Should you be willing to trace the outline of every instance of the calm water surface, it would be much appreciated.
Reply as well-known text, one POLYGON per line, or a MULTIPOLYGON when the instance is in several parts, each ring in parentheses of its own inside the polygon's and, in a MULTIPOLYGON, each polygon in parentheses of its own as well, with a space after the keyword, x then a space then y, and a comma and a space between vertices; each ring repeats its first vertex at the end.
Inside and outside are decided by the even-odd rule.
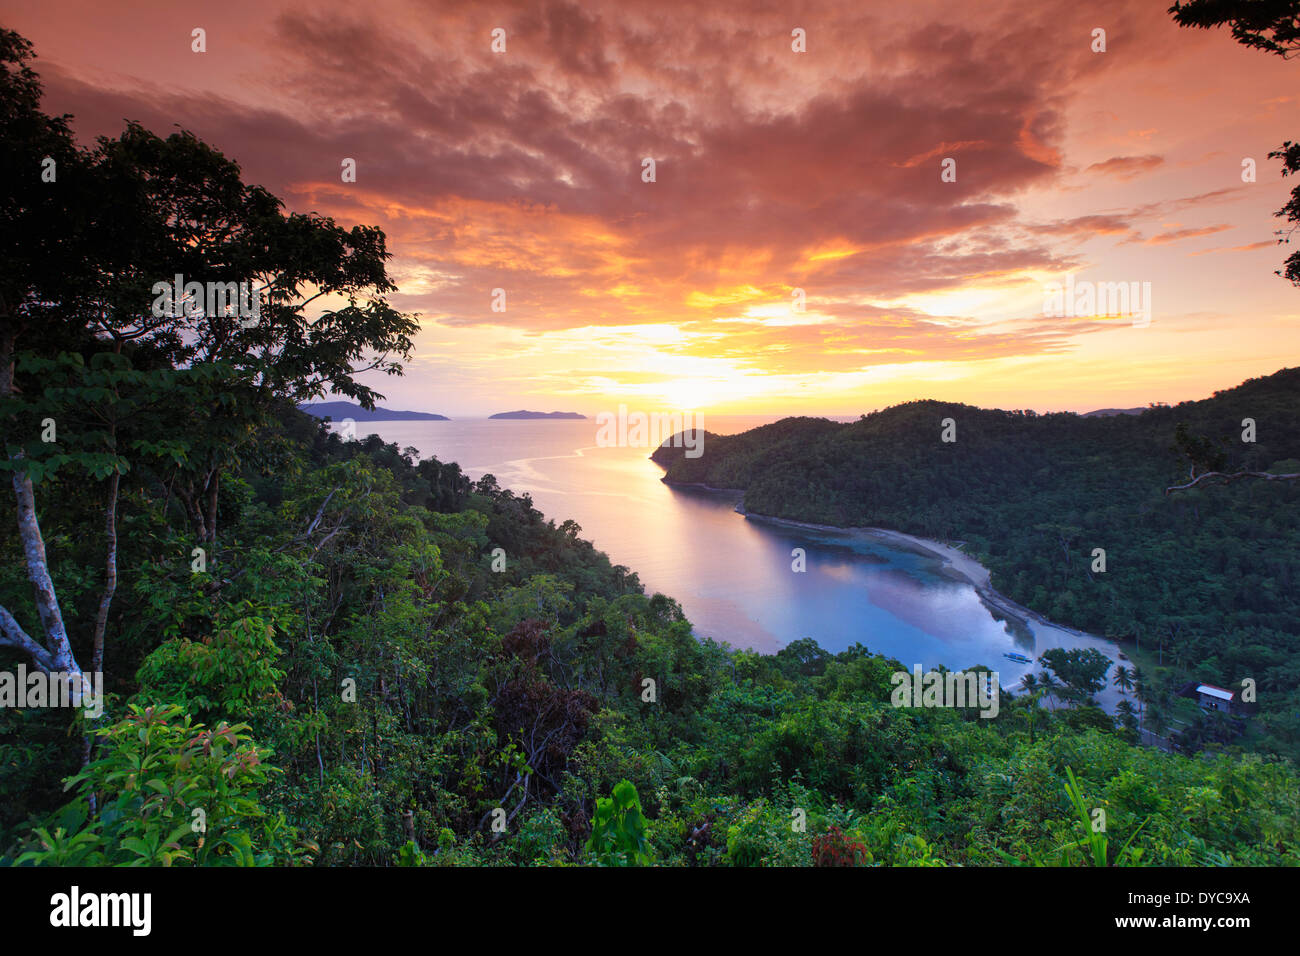
MULTIPOLYGON (((972 586, 942 574, 940 560, 851 532, 820 532, 749 519, 735 512, 735 496, 666 486, 648 448, 599 448, 596 421, 523 421, 470 419, 445 422, 358 422, 358 435, 374 432, 387 441, 457 463, 474 479, 491 472, 502 487, 531 495, 537 508, 558 523, 571 517, 596 547, 637 573, 648 592, 661 591, 679 601, 697 633, 734 645, 769 653, 802 636, 814 638, 825 650, 840 651, 857 642, 911 666, 960 668, 983 663, 1000 671, 1003 687, 1012 687, 1028 668, 1002 657, 1009 650, 1034 658, 1049 646, 1093 646, 1115 660, 1117 648, 1099 638, 1080 636, 1049 625, 995 620, 972 586), (806 573, 793 573, 791 551, 798 546, 806 551, 806 573)), ((703 426, 713 433, 732 434, 774 420, 755 417, 705 418, 703 426)))

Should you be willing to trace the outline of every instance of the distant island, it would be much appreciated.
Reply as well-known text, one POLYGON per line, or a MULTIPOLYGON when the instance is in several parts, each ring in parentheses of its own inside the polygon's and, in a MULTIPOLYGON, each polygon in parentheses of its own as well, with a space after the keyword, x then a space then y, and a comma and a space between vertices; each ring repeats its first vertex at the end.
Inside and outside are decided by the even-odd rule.
POLYGON ((488 417, 492 419, 521 419, 526 420, 549 419, 586 420, 587 416, 571 412, 540 412, 525 410, 518 410, 494 414, 488 417))
POLYGON ((1138 415, 1147 411, 1147 407, 1123 408, 1108 408, 1095 410, 1081 415, 1086 418, 1103 417, 1111 417, 1119 415, 1138 415))
POLYGON ((343 400, 317 403, 307 403, 299 406, 299 410, 318 418, 329 418, 336 422, 348 418, 358 422, 393 421, 450 421, 446 416, 424 412, 386 409, 377 405, 373 410, 366 410, 356 403, 343 400))

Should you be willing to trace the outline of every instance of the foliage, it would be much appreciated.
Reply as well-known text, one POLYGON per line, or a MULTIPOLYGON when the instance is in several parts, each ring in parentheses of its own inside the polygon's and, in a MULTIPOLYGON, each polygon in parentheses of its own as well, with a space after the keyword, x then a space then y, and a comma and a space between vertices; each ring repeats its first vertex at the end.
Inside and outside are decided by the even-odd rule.
POLYGON ((98 732, 104 743, 101 756, 67 782, 78 796, 46 825, 34 829, 31 840, 37 847, 18 854, 17 864, 72 866, 99 865, 171 865, 178 864, 256 866, 307 861, 308 856, 282 814, 271 814, 260 805, 257 792, 274 770, 263 762, 268 753, 251 745, 246 725, 222 723, 210 729, 196 723, 175 704, 155 707, 133 706, 120 721, 98 732), (88 800, 92 793, 112 794, 92 816, 88 800))
POLYGON ((850 867, 864 865, 871 857, 865 845, 854 841, 838 828, 833 826, 824 834, 813 839, 812 853, 815 867, 850 867))
MULTIPOLYGON (((697 639, 680 607, 584 541, 576 524, 547 519, 526 496, 372 437, 347 441, 294 406, 326 388, 366 402, 380 397, 355 377, 374 352, 380 372, 397 372, 413 323, 387 306, 386 246, 378 230, 285 213, 278 199, 243 182, 238 166, 187 133, 159 138, 136 126, 87 150, 76 146, 66 119, 44 116, 26 41, 0 30, 4 263, 0 281, 0 373, 5 478, 30 481, 51 578, 76 656, 103 655, 110 709, 97 725, 62 710, 0 709, 0 862, 28 864, 517 866, 522 865, 812 866, 815 862, 907 866, 1106 861, 1154 865, 1300 865, 1300 781, 1288 757, 1300 744, 1295 653, 1300 530, 1294 487, 1200 488, 1171 500, 1159 493, 1187 464, 1170 442, 1185 421, 1184 448, 1258 468, 1300 457, 1297 369, 1198 402, 1109 420, 990 411, 915 402, 846 425, 800 418, 707 443, 703 459, 666 460, 671 478, 744 488, 750 510, 823 522, 884 525, 935 537, 958 536, 993 569, 996 586, 1040 612, 1134 642, 1133 689, 1145 730, 1180 718, 1173 691, 1186 674, 1223 684, 1256 676, 1263 706, 1249 735, 1207 719, 1173 729, 1181 754, 1148 749, 1084 699, 1097 685, 1088 654, 1044 655, 1060 680, 1079 689, 1078 707, 1046 710, 1030 695, 1005 699, 997 720, 964 711, 890 706, 892 662, 858 645, 837 654, 801 640, 770 656, 697 639), (151 316, 148 285, 179 270, 196 278, 277 277, 259 327, 235 328, 219 316, 151 316), (1078 832, 1084 792, 1127 840, 1119 852, 1078 832), (950 413, 961 425, 957 445, 916 441, 950 413), (43 155, 59 158, 59 189, 32 189, 43 155), (1261 422, 1258 443, 1226 442, 1245 414, 1261 422), (335 307, 309 320, 307 306, 324 289, 335 307), (1092 547, 1107 548, 1111 570, 1091 572, 1092 547), (57 441, 39 440, 44 418, 59 423, 57 441), (647 677, 659 688, 653 703, 640 696, 647 677)), ((0 522, 0 603, 16 621, 40 621, 19 529, 0 522)), ((7 636, 0 644, 0 669, 27 660, 7 636)))
POLYGON ((746 513, 840 526, 889 528, 943 541, 956 540, 990 569, 996 590, 1050 620, 1120 641, 1148 675, 1147 699, 1173 696, 1189 679, 1233 687, 1250 677, 1259 688, 1259 710, 1248 746, 1265 753, 1300 757, 1300 665, 1295 654, 1300 597, 1300 482, 1260 482, 1198 488, 1167 497, 1163 490, 1186 474, 1188 452, 1203 466, 1211 459, 1231 470, 1295 472, 1300 452, 1300 369, 1286 369, 1201 400, 1109 417, 989 410, 932 401, 903 403, 847 423, 792 418, 733 436, 711 436, 702 455, 691 460, 675 447, 658 448, 653 457, 667 467, 666 480, 743 489, 746 513), (949 416, 957 421, 958 441, 940 442, 940 422, 949 416), (1249 417, 1258 424, 1255 442, 1242 441, 1242 421, 1249 417), (1106 552, 1106 570, 1093 570, 1098 547, 1106 552))
POLYGON ((614 787, 611 798, 598 798, 591 833, 585 848, 594 854, 600 866, 627 866, 648 865, 651 861, 646 836, 646 822, 635 787, 628 780, 622 780, 614 787))
MULTIPOLYGON (((1207 29, 1228 25, 1234 40, 1245 46, 1290 59, 1300 52, 1300 0, 1177 0, 1168 10, 1180 26, 1207 29)), ((1288 203, 1274 215, 1285 220, 1288 225, 1278 233, 1280 242, 1289 243, 1291 237, 1300 226, 1300 184, 1292 189, 1288 203)), ((1280 149, 1270 151, 1268 159, 1282 159, 1282 176, 1300 173, 1300 143, 1285 141, 1280 149)), ((1300 249, 1289 256, 1278 274, 1300 287, 1300 249)))

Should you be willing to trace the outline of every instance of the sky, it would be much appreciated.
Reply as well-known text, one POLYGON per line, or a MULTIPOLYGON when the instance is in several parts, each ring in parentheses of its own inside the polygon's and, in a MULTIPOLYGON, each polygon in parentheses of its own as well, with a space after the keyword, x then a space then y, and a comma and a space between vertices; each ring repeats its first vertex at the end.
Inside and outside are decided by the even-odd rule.
POLYGON ((374 380, 387 406, 468 417, 512 409, 663 412, 854 415, 921 397, 992 407, 1082 411, 1194 399, 1293 364, 1300 349, 1300 290, 1274 274, 1290 250, 1274 234, 1292 185, 1266 153, 1300 136, 1300 63, 1238 46, 1227 32, 1177 28, 1160 2, 756 2, 418 2, 407 0, 26 2, 0 1, 0 22, 34 42, 49 112, 72 113, 79 138, 118 134, 128 118, 164 135, 177 126, 196 132, 296 210, 386 231, 397 308, 418 314, 421 328, 403 378, 374 380), (1046 290, 1067 283, 1136 282, 1144 307, 1123 315, 1055 314, 1046 290), (1256 182, 1243 182, 1245 159, 1255 160, 1256 182), (203 29, 206 51, 194 52, 193 30, 203 29))

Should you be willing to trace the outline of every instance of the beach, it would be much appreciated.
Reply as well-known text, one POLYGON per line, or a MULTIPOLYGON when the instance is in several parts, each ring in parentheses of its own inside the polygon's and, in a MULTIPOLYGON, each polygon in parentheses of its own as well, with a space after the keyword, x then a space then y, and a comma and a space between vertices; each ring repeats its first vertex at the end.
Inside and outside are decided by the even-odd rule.
MULTIPOLYGON (((1037 657, 1051 648, 1094 648, 1107 657, 1112 665, 1106 676, 1106 685, 1095 697, 1101 708, 1113 716, 1120 701, 1126 699, 1136 704, 1131 695, 1123 695, 1111 682, 1115 665, 1132 666, 1131 662, 1121 659, 1119 647, 1103 637, 1053 622, 1042 615, 1017 603, 991 586, 991 571, 977 560, 956 547, 930 539, 890 529, 870 527, 843 527, 784 519, 748 512, 738 503, 736 510, 748 519, 824 531, 857 535, 884 541, 893 546, 929 555, 942 562, 944 572, 973 586, 986 606, 997 616, 1005 617, 1031 630, 1035 644, 1033 666, 1006 663, 1024 670, 1011 679, 1003 679, 1002 689, 1016 694, 1025 672, 1042 673, 1037 657)), ((1053 706, 1045 700, 1043 706, 1053 706)))

